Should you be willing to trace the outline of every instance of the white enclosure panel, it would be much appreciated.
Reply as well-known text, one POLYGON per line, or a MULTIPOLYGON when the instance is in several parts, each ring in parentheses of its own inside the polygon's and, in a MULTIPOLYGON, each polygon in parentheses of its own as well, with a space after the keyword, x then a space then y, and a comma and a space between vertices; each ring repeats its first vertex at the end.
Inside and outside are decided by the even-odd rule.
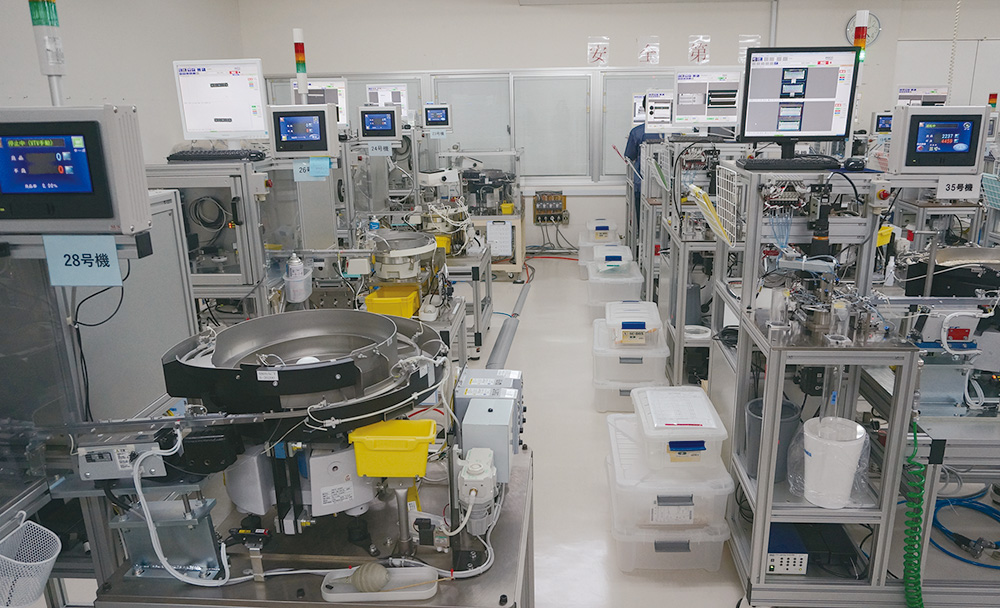
POLYGON ((601 154, 602 163, 601 168, 602 175, 623 175, 627 172, 624 163, 611 146, 615 145, 623 154, 629 132, 633 126, 632 117, 633 95, 642 94, 651 89, 672 90, 674 85, 674 74, 608 74, 604 75, 603 132, 603 140, 601 154))

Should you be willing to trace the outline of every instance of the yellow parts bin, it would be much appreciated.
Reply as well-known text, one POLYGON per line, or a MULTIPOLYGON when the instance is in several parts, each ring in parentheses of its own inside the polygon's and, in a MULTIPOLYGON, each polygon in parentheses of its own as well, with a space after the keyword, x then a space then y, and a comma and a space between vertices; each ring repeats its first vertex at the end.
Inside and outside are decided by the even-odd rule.
POLYGON ((890 225, 882 226, 878 231, 876 245, 877 247, 881 247, 888 244, 890 242, 893 231, 893 227, 890 225))
POLYGON ((446 253, 450 253, 452 249, 452 236, 448 235, 435 235, 436 244, 438 248, 444 249, 446 253))
POLYGON ((420 306, 419 286, 415 284, 384 284, 375 289, 365 298, 367 312, 410 318, 417 312, 420 306))
POLYGON ((514 203, 501 203, 501 215, 513 215, 515 210, 514 203))
POLYGON ((349 442, 354 444, 357 470, 359 475, 374 477, 388 477, 411 478, 425 475, 428 457, 428 448, 436 434, 436 422, 429 420, 392 420, 379 422, 357 429, 349 434, 349 442))

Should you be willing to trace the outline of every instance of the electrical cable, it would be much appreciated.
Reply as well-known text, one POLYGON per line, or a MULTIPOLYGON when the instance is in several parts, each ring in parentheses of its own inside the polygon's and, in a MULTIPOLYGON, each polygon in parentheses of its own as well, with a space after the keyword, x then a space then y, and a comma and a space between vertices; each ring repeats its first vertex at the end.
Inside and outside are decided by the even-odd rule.
POLYGON ((219 587, 227 584, 230 579, 230 571, 225 541, 220 541, 220 559, 224 574, 224 578, 215 580, 197 579, 181 574, 170 565, 163 552, 152 514, 142 490, 141 476, 142 472, 141 465, 145 459, 155 455, 164 456, 170 456, 179 452, 182 444, 182 434, 178 428, 175 443, 171 448, 164 450, 157 448, 141 453, 132 464, 132 479, 141 508, 141 513, 146 520, 151 543, 155 553, 165 571, 174 578, 182 582, 196 586, 211 587, 219 587))
POLYGON ((461 533, 468 523, 471 518, 472 510, 471 504, 475 498, 478 492, 474 488, 469 491, 470 497, 470 505, 466 510, 465 516, 457 529, 452 531, 442 530, 445 535, 449 537, 453 537, 461 533))
MULTIPOLYGON (((939 521, 938 514, 941 509, 947 507, 960 507, 981 512, 995 521, 1000 522, 1000 509, 978 501, 986 494, 987 490, 983 490, 973 496, 940 499, 936 502, 932 522, 934 527, 964 550, 971 552, 976 543, 981 554, 983 548, 996 550, 998 543, 987 541, 981 538, 977 541, 973 541, 963 535, 955 533, 939 521)), ((1000 570, 1000 565, 985 564, 956 554, 944 548, 932 538, 931 543, 937 548, 951 557, 968 564, 987 569, 1000 570)))
POLYGON ((914 420, 911 424, 913 439, 913 450, 906 462, 912 467, 910 472, 914 481, 909 483, 910 491, 905 493, 906 499, 904 543, 903 556, 903 572, 904 594, 907 608, 923 608, 921 572, 922 550, 923 509, 926 466, 916 460, 918 446, 917 425, 914 420))

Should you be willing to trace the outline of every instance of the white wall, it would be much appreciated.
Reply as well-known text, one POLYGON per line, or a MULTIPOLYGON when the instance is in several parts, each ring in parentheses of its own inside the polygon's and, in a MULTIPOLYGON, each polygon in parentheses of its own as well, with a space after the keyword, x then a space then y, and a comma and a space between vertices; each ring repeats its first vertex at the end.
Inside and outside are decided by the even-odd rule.
MULTIPOLYGON (((176 59, 235 58, 242 54, 237 0, 87 0, 61 2, 57 4, 66 58, 67 75, 63 79, 67 105, 88 105, 125 102, 139 106, 145 160, 161 162, 172 146, 182 141, 180 118, 171 62, 176 59)), ((50 105, 46 78, 40 73, 27 0, 0 0, 0 105, 50 105)))
MULTIPOLYGON (((308 65, 311 73, 457 69, 494 69, 583 66, 588 35, 611 36, 611 66, 634 67, 638 36, 660 35, 662 65, 684 64, 688 34, 711 34, 712 64, 735 64, 739 34, 759 34, 767 42, 771 2, 763 1, 522 6, 515 0, 283 0, 88 0, 60 2, 59 9, 69 73, 64 79, 68 105, 127 101, 140 106, 147 159, 156 160, 182 139, 170 62, 176 59, 260 56, 268 74, 290 74, 294 70, 290 29, 304 27, 308 65)), ((883 20, 882 37, 870 48, 862 77, 863 89, 859 116, 865 125, 872 110, 890 106, 894 100, 896 49, 898 40, 945 40, 951 37, 955 3, 944 0, 781 0, 778 24, 779 45, 845 44, 844 27, 856 8, 869 8, 883 20)), ((48 104, 47 86, 37 64, 26 0, 0 0, 0 105, 48 104)), ((1000 36, 1000 3, 996 0, 963 0, 959 38, 970 39, 1000 36)))
POLYGON ((730 65, 737 62, 738 34, 760 34, 767 40, 770 7, 767 1, 722 3, 680 2, 600 5, 520 6, 516 0, 371 0, 358 2, 318 0, 239 0, 245 51, 262 57, 266 73, 294 73, 291 28, 300 26, 305 30, 307 66, 311 72, 320 73, 414 70, 585 67, 587 36, 611 36, 611 66, 637 66, 638 36, 660 35, 662 65, 676 65, 685 59, 688 34, 711 34, 713 62, 730 65))

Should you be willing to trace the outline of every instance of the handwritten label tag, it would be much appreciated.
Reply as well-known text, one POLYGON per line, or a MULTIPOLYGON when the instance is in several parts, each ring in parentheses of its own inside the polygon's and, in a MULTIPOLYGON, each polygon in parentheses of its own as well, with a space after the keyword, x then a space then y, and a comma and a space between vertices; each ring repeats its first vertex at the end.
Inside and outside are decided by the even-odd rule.
POLYGON ((980 194, 982 177, 978 174, 974 175, 960 176, 941 176, 938 181, 936 193, 936 198, 940 199, 957 200, 978 200, 980 194))
POLYGON ((113 235, 43 235, 43 241, 49 272, 51 286, 118 286, 122 284, 115 240, 113 235))
POLYGON ((312 174, 311 167, 311 158, 306 158, 302 159, 294 159, 292 162, 292 168, 294 181, 298 182, 309 181, 322 181, 326 179, 325 177, 318 177, 312 174))
POLYGON ((387 157, 391 155, 391 144, 388 142, 368 142, 369 156, 383 156, 387 157))

